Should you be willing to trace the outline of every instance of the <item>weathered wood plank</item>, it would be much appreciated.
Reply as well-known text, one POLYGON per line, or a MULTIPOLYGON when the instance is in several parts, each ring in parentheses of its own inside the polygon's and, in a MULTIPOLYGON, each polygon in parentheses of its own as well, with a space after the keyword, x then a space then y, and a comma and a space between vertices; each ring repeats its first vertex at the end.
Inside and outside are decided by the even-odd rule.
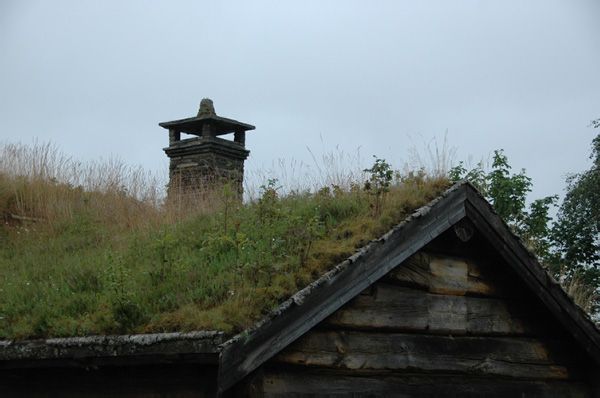
POLYGON ((421 252, 415 254, 399 265, 390 272, 387 277, 396 282, 402 285, 429 290, 431 275, 429 267, 429 256, 421 252))
POLYGON ((512 302, 494 299, 487 299, 472 297, 467 297, 467 333, 480 335, 487 334, 512 335, 530 335, 545 336, 554 331, 549 330, 547 320, 544 320, 539 311, 535 311, 534 306, 528 303, 522 303, 512 302))
POLYGON ((446 296, 434 295, 428 294, 428 330, 434 332, 443 332, 465 334, 468 332, 468 321, 467 316, 468 310, 467 306, 468 304, 467 299, 463 296, 446 296))
POLYGON ((553 341, 543 341, 531 339, 466 337, 410 334, 325 331, 313 330, 291 345, 276 356, 273 360, 283 363, 334 369, 363 370, 388 370, 395 371, 456 373, 474 375, 492 375, 533 379, 567 379, 581 376, 579 366, 583 366, 576 357, 572 357, 567 347, 553 341))
POLYGON ((429 287, 429 291, 433 293, 459 295, 465 295, 468 289, 468 274, 469 266, 466 261, 435 257, 430 257, 429 265, 429 269, 431 276, 429 287))
POLYGON ((371 295, 359 295, 324 321, 323 325, 331 327, 369 329, 374 328, 391 329, 424 330, 428 327, 429 320, 428 305, 428 294, 421 290, 391 286, 386 284, 376 283, 370 291, 371 295))
POLYGON ((419 252, 412 256, 389 273, 387 279, 401 285, 425 289, 433 293, 459 295, 478 295, 508 298, 518 296, 507 284, 507 280, 496 267, 491 267, 491 264, 478 264, 475 260, 460 259, 448 256, 423 252, 419 252))
POLYGON ((489 298, 430 294, 422 290, 397 286, 384 283, 377 283, 367 290, 368 294, 359 295, 324 321, 322 325, 329 328, 350 329, 375 329, 416 331, 421 330, 430 333, 442 333, 488 335, 522 335, 545 334, 545 323, 540 321, 530 305, 510 302, 489 298))
POLYGON ((322 371, 308 371, 295 367, 287 370, 273 369, 265 369, 264 373, 255 378, 247 389, 239 394, 249 393, 251 397, 300 396, 324 396, 328 395, 365 396, 437 397, 480 397, 493 398, 514 397, 581 398, 594 396, 587 385, 577 382, 518 380, 476 377, 421 375, 402 375, 374 372, 355 374, 326 373, 322 371))

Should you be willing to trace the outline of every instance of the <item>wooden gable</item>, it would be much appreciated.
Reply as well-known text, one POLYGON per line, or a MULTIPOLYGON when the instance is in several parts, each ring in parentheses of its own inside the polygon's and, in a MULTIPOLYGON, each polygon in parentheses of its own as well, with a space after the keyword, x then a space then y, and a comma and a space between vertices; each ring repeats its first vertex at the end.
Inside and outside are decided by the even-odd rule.
MULTIPOLYGON (((241 388, 258 396, 287 394, 312 395, 350 394, 419 396, 484 396, 489 397, 524 396, 579 397, 593 396, 593 379, 595 364, 578 344, 509 270, 493 258, 459 257, 438 252, 422 250, 394 269, 275 356, 249 378, 241 388)), ((436 249, 435 245, 428 245, 427 249, 436 249)))
POLYGON ((290 304, 243 339, 225 345, 221 360, 220 385, 227 387, 229 376, 244 375, 232 384, 232 395, 283 396, 369 395, 374 396, 521 396, 586 397, 598 395, 596 377, 599 365, 597 329, 510 232, 470 184, 463 184, 405 224, 397 228, 327 276, 290 304))

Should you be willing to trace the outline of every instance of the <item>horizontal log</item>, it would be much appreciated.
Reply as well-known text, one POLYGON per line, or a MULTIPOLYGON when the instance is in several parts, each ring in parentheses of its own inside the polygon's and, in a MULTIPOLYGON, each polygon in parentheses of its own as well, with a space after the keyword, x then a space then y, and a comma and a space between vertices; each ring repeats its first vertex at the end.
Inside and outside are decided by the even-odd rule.
POLYGON ((362 294, 357 296, 325 320, 323 324, 330 327, 349 328, 383 328, 417 330, 425 330, 428 325, 428 306, 429 296, 426 292, 415 289, 397 287, 381 283, 377 283, 367 290, 371 294, 362 294))
POLYGON ((545 323, 540 320, 533 308, 529 305, 488 298, 477 297, 430 294, 422 290, 397 286, 384 283, 375 283, 365 294, 359 295, 325 320, 322 324, 329 328, 409 330, 426 330, 431 333, 473 334, 482 335, 529 335, 546 333, 545 323))
POLYGON ((485 264, 479 264, 473 260, 461 259, 419 252, 408 259, 391 271, 388 275, 389 280, 400 285, 424 289, 432 293, 455 295, 477 295, 508 298, 520 297, 518 290, 514 289, 514 284, 507 278, 506 273, 491 261, 485 264))
POLYGON ((328 373, 320 371, 304 371, 297 368, 283 370, 266 368, 264 373, 255 379, 249 387, 250 396, 270 397, 295 395, 302 396, 347 395, 389 396, 416 397, 430 396, 441 397, 480 397, 495 398, 515 396, 559 398, 572 397, 593 397, 589 387, 584 383, 575 382, 518 380, 478 377, 440 376, 428 375, 416 376, 412 375, 406 376, 393 375, 388 373, 378 374, 371 373, 351 374, 328 373))
POLYGON ((579 366, 585 366, 575 352, 571 352, 568 345, 555 342, 521 338, 495 338, 360 332, 356 331, 349 332, 313 330, 275 356, 275 361, 283 363, 333 369, 364 370, 391 370, 395 371, 456 373, 474 375, 494 375, 518 378, 541 379, 567 379, 574 376, 579 376, 579 366))

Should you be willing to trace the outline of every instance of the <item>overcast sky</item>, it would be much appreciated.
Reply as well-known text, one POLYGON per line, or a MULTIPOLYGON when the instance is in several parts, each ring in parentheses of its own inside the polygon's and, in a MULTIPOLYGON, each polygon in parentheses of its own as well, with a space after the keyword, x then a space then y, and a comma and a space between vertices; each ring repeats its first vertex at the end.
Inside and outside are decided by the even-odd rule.
POLYGON ((534 181, 534 197, 563 193, 565 174, 589 169, 590 142, 599 132, 587 126, 592 119, 600 118, 600 1, 217 1, 59 1, 0 0, 0 139, 30 143, 35 138, 56 143, 64 152, 84 160, 118 156, 152 170, 166 170, 168 162, 162 148, 168 145, 168 132, 157 123, 195 116, 202 97, 213 98, 217 114, 257 126, 247 136, 246 147, 252 151, 245 167, 253 171, 280 159, 312 162, 308 147, 317 155, 337 148, 351 154, 358 149, 369 166, 373 155, 388 159, 396 168, 408 159, 408 148, 436 138, 441 145, 447 130, 448 145, 457 148, 456 160, 487 158, 493 150, 503 148, 515 170, 525 168, 534 181))

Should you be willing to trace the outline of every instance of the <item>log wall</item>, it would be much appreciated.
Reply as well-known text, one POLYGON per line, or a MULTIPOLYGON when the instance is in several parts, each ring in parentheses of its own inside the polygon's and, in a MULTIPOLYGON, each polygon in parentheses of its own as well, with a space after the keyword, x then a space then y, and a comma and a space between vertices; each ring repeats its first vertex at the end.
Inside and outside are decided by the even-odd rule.
POLYGON ((593 396, 590 386, 591 362, 571 338, 564 334, 548 313, 506 269, 492 261, 467 260, 431 253, 417 253, 273 358, 244 382, 237 392, 257 396, 320 396, 343 394, 417 397, 422 396, 513 396, 584 397, 593 396))

